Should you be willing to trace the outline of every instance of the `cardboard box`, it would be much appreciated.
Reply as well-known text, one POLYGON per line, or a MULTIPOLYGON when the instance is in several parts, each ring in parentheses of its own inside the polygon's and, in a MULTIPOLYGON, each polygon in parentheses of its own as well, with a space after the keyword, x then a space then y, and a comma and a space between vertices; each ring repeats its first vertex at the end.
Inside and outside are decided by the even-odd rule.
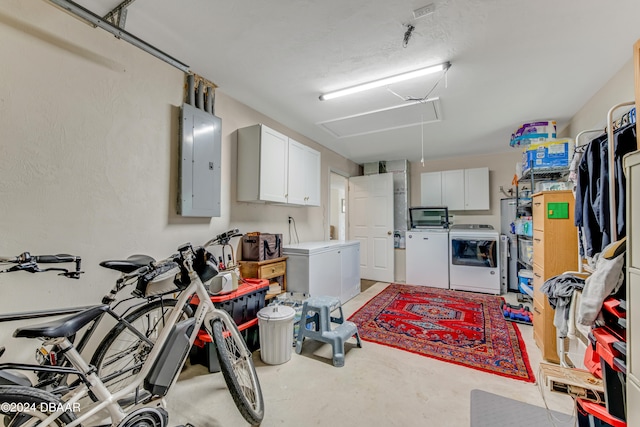
POLYGON ((558 139, 536 144, 529 145, 523 152, 523 172, 527 171, 532 167, 535 169, 547 169, 563 167, 569 167, 574 151, 574 142, 570 139, 558 139))

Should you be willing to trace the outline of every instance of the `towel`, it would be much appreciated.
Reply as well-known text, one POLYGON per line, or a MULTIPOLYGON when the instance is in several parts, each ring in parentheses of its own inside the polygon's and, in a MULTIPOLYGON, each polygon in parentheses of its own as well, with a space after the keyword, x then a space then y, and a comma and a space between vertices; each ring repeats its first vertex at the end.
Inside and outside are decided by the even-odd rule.
POLYGON ((597 319, 605 299, 610 295, 618 290, 624 281, 625 239, 621 241, 614 242, 603 249, 602 253, 596 255, 596 267, 594 272, 586 279, 578 312, 578 323, 587 326, 592 326, 597 319))

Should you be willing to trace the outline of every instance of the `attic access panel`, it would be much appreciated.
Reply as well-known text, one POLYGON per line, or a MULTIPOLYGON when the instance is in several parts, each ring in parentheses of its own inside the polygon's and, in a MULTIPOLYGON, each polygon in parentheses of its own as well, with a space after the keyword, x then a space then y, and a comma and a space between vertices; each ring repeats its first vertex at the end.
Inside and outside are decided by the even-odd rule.
POLYGON ((433 98, 422 101, 415 101, 383 109, 376 110, 340 118, 318 123, 319 126, 337 138, 342 138, 367 134, 417 125, 421 123, 428 123, 437 122, 442 120, 439 98, 433 98))
POLYGON ((180 195, 178 211, 182 216, 197 217, 221 217, 221 119, 211 114, 185 103, 182 107, 181 113, 180 158, 180 195))

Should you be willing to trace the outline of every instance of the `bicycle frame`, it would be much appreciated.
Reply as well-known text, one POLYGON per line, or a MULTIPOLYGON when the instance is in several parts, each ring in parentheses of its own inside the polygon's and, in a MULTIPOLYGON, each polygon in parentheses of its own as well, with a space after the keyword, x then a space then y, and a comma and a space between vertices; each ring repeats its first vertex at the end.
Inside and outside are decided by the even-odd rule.
MULTIPOLYGON (((84 350, 97 328, 106 314, 112 317, 117 323, 121 323, 132 333, 145 342, 153 346, 153 342, 125 319, 126 315, 131 311, 149 302, 149 300, 162 299, 167 294, 162 294, 131 305, 121 314, 116 313, 115 309, 121 304, 128 301, 138 299, 137 297, 132 297, 119 301, 112 308, 111 306, 100 316, 93 320, 75 343, 75 349, 80 353, 84 350)), ((4 315, 0 315, 0 322, 6 322, 58 316, 78 313, 93 306, 84 306, 63 309, 43 310, 30 312, 14 313, 4 315)), ((62 369, 57 369, 68 367, 69 363, 65 361, 62 363, 54 366, 41 364, 10 364, 0 363, 0 370, 5 369, 11 369, 28 370, 36 372, 47 372, 67 376, 72 372, 62 369)), ((36 384, 35 387, 43 387, 51 384, 51 380, 45 380, 36 384)), ((69 389, 76 386, 76 383, 68 384, 69 389)), ((54 344, 49 340, 44 345, 54 344)), ((59 387, 62 383, 56 385, 59 387)))
MULTIPOLYGON (((200 279, 193 269, 189 257, 185 262, 191 283, 180 292, 177 304, 172 308, 165 326, 161 331, 148 357, 143 364, 134 381, 118 391, 111 393, 100 379, 95 371, 82 357, 78 351, 67 338, 54 338, 46 340, 46 344, 58 345, 65 353, 67 358, 75 369, 73 373, 84 379, 83 383, 63 396, 61 400, 66 408, 79 403, 81 399, 93 394, 97 399, 81 408, 74 421, 66 425, 72 427, 80 424, 89 425, 103 425, 108 413, 109 423, 117 425, 130 413, 135 410, 152 404, 163 397, 155 397, 150 401, 136 404, 126 410, 118 404, 118 400, 134 395, 139 389, 143 389, 143 383, 157 362, 169 338, 173 328, 178 322, 183 313, 183 307, 187 304, 194 294, 198 296, 199 300, 194 316, 194 326, 189 336, 188 347, 180 362, 181 367, 188 356, 188 350, 193 344, 202 325, 211 333, 211 320, 220 319, 227 324, 235 324, 232 318, 226 311, 216 308, 210 299, 209 293, 200 279)), ((64 413, 65 408, 61 408, 42 421, 42 425, 47 425, 64 413)), ((175 385, 181 369, 177 369, 168 387, 175 385)), ((237 328, 229 328, 231 333, 242 339, 237 328)), ((193 254, 192 249, 188 249, 188 254, 193 254)), ((249 353, 242 355, 251 357, 249 353)))

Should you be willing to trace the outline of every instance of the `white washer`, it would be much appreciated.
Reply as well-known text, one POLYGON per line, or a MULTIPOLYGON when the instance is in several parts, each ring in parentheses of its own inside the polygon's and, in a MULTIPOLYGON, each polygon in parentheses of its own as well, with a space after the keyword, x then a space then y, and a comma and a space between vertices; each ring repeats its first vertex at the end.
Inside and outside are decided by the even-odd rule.
POLYGON ((405 253, 406 259, 406 284, 427 286, 448 289, 449 287, 449 274, 448 261, 449 248, 448 229, 433 229, 411 230, 407 232, 405 241, 406 245, 405 253))
POLYGON ((499 234, 491 225, 466 224, 452 226, 449 232, 449 280, 451 289, 479 292, 499 295, 501 291, 499 242, 500 238, 499 234))

